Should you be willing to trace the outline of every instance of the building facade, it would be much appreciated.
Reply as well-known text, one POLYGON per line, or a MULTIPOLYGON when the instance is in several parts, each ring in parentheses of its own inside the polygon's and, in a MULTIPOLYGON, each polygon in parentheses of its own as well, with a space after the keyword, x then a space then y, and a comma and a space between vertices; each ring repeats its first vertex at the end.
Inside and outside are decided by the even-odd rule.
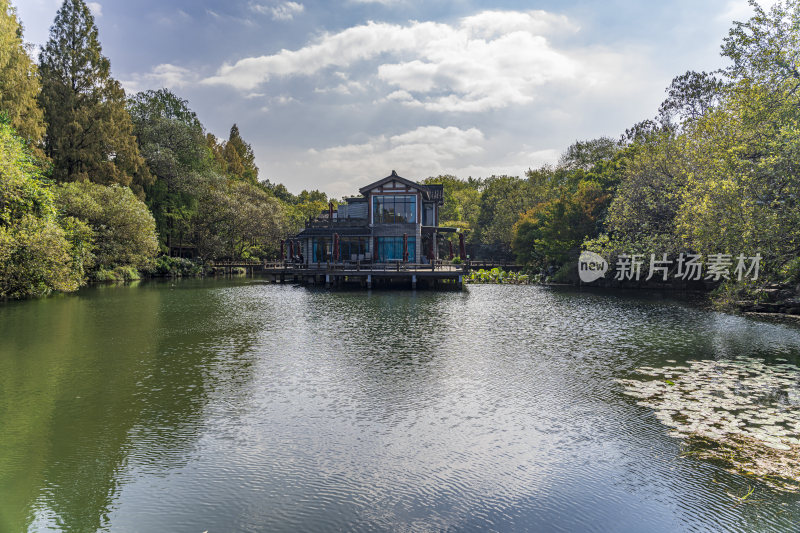
POLYGON ((425 263, 449 257, 450 249, 440 251, 443 234, 457 231, 453 228, 439 227, 439 211, 443 203, 443 185, 425 185, 403 178, 393 171, 391 175, 361 188, 359 197, 349 198, 334 211, 333 209, 306 223, 305 229, 292 239, 291 256, 307 264, 347 261, 352 262, 396 262, 425 263))

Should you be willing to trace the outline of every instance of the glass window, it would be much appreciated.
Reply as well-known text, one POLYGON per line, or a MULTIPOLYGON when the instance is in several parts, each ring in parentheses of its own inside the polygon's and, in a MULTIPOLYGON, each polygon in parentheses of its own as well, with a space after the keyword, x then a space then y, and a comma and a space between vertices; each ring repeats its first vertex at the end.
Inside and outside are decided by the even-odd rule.
POLYGON ((423 211, 423 225, 428 226, 435 226, 434 215, 434 205, 431 203, 425 203, 423 211))
POLYGON ((342 239, 340 242, 340 249, 341 259, 347 261, 354 261, 363 260, 368 258, 367 243, 368 238, 364 237, 348 237, 342 239))
POLYGON ((416 195, 379 195, 373 196, 373 222, 379 224, 408 223, 416 223, 416 195))
MULTIPOLYGON (((403 237, 378 237, 378 261, 382 262, 394 260, 403 260, 403 237)), ((416 258, 416 237, 408 237, 408 252, 409 262, 414 262, 416 258)))
POLYGON ((332 248, 332 240, 324 237, 313 238, 312 257, 312 262, 325 262, 331 260, 332 248))

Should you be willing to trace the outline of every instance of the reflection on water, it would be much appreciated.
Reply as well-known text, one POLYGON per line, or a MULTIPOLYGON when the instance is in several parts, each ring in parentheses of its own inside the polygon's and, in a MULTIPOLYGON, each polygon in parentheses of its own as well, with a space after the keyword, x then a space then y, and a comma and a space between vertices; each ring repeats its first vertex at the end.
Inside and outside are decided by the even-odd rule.
POLYGON ((800 330, 702 310, 669 300, 514 286, 475 286, 464 292, 327 292, 250 281, 190 281, 88 289, 75 296, 2 305, 0 319, 0 531, 158 531, 435 530, 792 531, 800 520, 799 496, 780 493, 705 461, 680 457, 680 445, 650 410, 625 395, 616 380, 637 368, 745 355, 796 366, 800 361, 800 330), (755 486, 754 504, 739 504, 730 497, 755 486))

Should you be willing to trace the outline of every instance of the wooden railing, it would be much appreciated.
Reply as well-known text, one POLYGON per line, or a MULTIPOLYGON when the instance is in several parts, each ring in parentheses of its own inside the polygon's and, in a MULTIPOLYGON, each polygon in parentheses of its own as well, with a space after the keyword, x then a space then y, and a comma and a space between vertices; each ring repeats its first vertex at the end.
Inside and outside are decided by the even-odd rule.
POLYGON ((430 263, 405 263, 401 261, 377 262, 346 261, 336 262, 295 263, 287 261, 281 262, 264 262, 264 268, 268 270, 315 270, 338 271, 367 271, 384 272, 395 271, 399 272, 416 271, 460 271, 465 270, 464 265, 445 261, 440 260, 430 263))
POLYGON ((222 267, 226 268, 233 267, 259 267, 263 265, 263 263, 258 261, 251 261, 242 260, 238 261, 209 261, 206 265, 213 267, 222 267))
POLYGON ((523 265, 514 264, 509 262, 487 261, 468 261, 467 263, 469 270, 478 270, 482 269, 486 270, 490 270, 494 268, 499 268, 505 271, 518 271, 523 269, 523 265))

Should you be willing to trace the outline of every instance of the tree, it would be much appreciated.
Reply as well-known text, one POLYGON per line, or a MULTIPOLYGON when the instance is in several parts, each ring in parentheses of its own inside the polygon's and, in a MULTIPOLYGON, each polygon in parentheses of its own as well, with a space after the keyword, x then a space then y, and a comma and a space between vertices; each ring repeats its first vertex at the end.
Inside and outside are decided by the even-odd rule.
POLYGON ((577 141, 567 148, 567 149, 561 156, 558 163, 558 167, 568 170, 588 170, 595 166, 598 162, 610 160, 613 156, 620 148, 620 143, 608 137, 599 137, 599 138, 583 141, 577 141))
POLYGON ((734 23, 722 45, 722 55, 730 59, 732 63, 724 71, 731 80, 748 80, 772 91, 789 97, 798 98, 797 91, 800 86, 800 40, 798 34, 800 23, 800 4, 795 0, 782 0, 775 3, 767 12, 754 0, 748 0, 754 11, 753 15, 748 21, 734 23))
POLYGON ((146 201, 153 214, 163 250, 167 250, 176 238, 181 244, 189 230, 189 223, 197 208, 196 185, 200 174, 213 168, 214 164, 201 123, 185 101, 166 89, 141 92, 131 98, 128 105, 140 151, 155 179, 154 183, 145 187, 146 201))
POLYGON ((223 156, 225 160, 227 175, 233 179, 248 181, 244 177, 246 169, 241 157, 233 144, 229 142, 224 144, 223 152, 223 156))
POLYGON ((66 215, 85 222, 92 229, 95 236, 95 246, 93 251, 96 258, 98 269, 108 269, 118 267, 144 268, 158 250, 154 219, 144 203, 136 197, 129 188, 117 185, 105 186, 88 182, 60 184, 54 191, 59 210, 66 215))
POLYGON ((286 204, 293 204, 297 203, 297 197, 290 192, 286 187, 286 186, 280 183, 274 184, 267 180, 258 183, 258 185, 286 204))
POLYGON ((221 177, 210 177, 203 182, 197 213, 192 224, 192 237, 197 246, 199 255, 204 259, 221 258, 225 257, 233 259, 262 257, 275 250, 278 240, 284 236, 288 229, 285 209, 275 197, 261 188, 245 182, 227 180, 221 177))
POLYGON ((725 87, 725 83, 713 75, 705 72, 687 71, 686 73, 675 77, 667 89, 668 97, 659 108, 659 118, 661 122, 669 123, 676 119, 680 122, 697 119, 719 104, 725 87))
POLYGON ((228 164, 228 171, 232 176, 255 185, 258 181, 258 169, 255 164, 255 157, 251 146, 243 140, 240 134, 238 126, 235 123, 231 128, 228 140, 226 144, 224 153, 225 159, 228 164))
POLYGON ((800 107, 800 3, 793 1, 778 2, 767 12, 751 0, 754 14, 747 22, 735 22, 722 47, 723 54, 733 62, 725 71, 731 81, 726 89, 720 105, 686 128, 684 149, 687 161, 687 180, 676 222, 677 229, 689 246, 703 253, 763 254, 762 272, 769 275, 800 256, 800 107))
POLYGON ((224 143, 219 142, 215 135, 211 133, 206 133, 206 144, 210 152, 214 162, 215 170, 221 173, 227 173, 227 165, 224 154, 224 143))
POLYGON ((720 109, 708 115, 687 131, 686 150, 689 170, 681 207, 676 218, 678 228, 690 246, 704 253, 727 253, 752 255, 759 251, 764 257, 764 271, 774 271, 800 255, 800 130, 800 109, 788 100, 776 107, 773 87, 746 84, 735 89, 720 109))
POLYGON ((680 140, 670 130, 661 130, 625 149, 625 166, 621 171, 621 180, 609 209, 607 227, 617 241, 625 242, 626 252, 669 253, 682 251, 682 241, 676 233, 675 218, 682 205, 686 181, 683 146, 680 140))
POLYGON ((42 111, 37 101, 40 88, 38 70, 29 55, 29 48, 23 43, 21 26, 16 16, 16 11, 7 0, 0 0, 0 113, 6 116, 17 133, 32 147, 39 143, 45 131, 42 111))
POLYGON ((58 222, 52 194, 48 186, 44 183, 25 146, 24 141, 17 136, 9 125, 0 123, 0 298, 22 298, 30 296, 42 296, 54 290, 69 291, 77 289, 83 282, 83 265, 88 256, 84 245, 91 237, 85 226, 70 219, 65 220, 66 231, 58 222))
POLYGON ((514 225, 522 214, 533 206, 535 202, 528 182, 517 177, 503 176, 493 176, 485 180, 485 185, 480 202, 480 210, 477 220, 476 235, 479 243, 489 247, 492 255, 503 257, 510 255, 514 225))
POLYGON ((452 175, 438 175, 440 176, 426 178, 422 183, 427 184, 438 184, 443 185, 443 204, 440 209, 439 214, 440 225, 470 229, 475 226, 480 210, 480 203, 482 180, 472 178, 462 180, 452 175))
POLYGON ((104 184, 130 185, 139 196, 143 196, 143 187, 152 181, 137 146, 130 117, 126 109, 125 93, 119 83, 110 76, 110 62, 102 53, 94 20, 84 0, 64 0, 50 32, 50 38, 40 57, 40 70, 42 81, 40 100, 48 126, 45 141, 45 152, 54 162, 53 176, 59 182, 88 181, 104 184))
POLYGON ((580 183, 574 194, 563 189, 559 197, 539 204, 524 213, 514 227, 512 245, 519 262, 542 269, 551 266, 563 266, 571 255, 576 255, 583 241, 597 235, 600 218, 605 211, 610 195, 597 182, 585 181, 580 183))

